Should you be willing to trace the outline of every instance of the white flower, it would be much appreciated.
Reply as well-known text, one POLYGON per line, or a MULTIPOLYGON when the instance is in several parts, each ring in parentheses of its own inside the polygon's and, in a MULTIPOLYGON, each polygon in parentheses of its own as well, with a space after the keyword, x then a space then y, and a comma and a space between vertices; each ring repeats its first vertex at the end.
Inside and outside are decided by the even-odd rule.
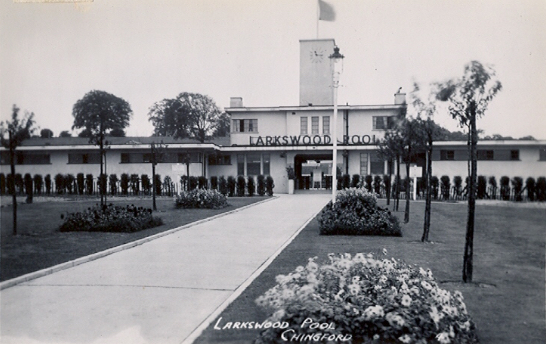
POLYGON ((421 284, 422 287, 427 290, 431 290, 432 288, 432 287, 428 282, 424 281, 422 281, 421 284))
POLYGON ((401 304, 406 307, 409 307, 411 305, 412 301, 411 297, 407 294, 402 297, 401 304))
POLYGON ((360 285, 356 284, 351 284, 349 285, 348 286, 349 290, 351 294, 351 295, 355 296, 359 294, 361 290, 361 289, 360 285))
POLYGON ((366 320, 369 320, 376 317, 383 317, 384 315, 384 311, 382 306, 378 305, 374 306, 371 306, 367 308, 366 309, 364 312, 364 316, 366 320))
POLYGON ((379 282, 382 283, 386 283, 388 279, 385 275, 381 275, 379 279, 379 282))
POLYGON ((412 339, 411 338, 408 334, 405 334, 405 335, 398 338, 401 342, 406 343, 411 343, 412 339))
POLYGON ((298 266, 295 271, 299 273, 303 272, 304 271, 304 267, 302 266, 298 266))
POLYGON ((373 340, 377 340, 381 338, 380 337, 378 334, 376 334, 373 336, 373 340))
POLYGON ((399 315, 395 313, 388 313, 385 318, 389 323, 391 326, 396 327, 400 327, 404 326, 405 322, 403 318, 399 315))
POLYGON ((438 312, 438 309, 434 306, 432 307, 431 308, 431 312, 430 310, 429 314, 431 318, 434 322, 437 325, 443 316, 438 312))
POLYGON ((388 253, 387 249, 385 248, 383 248, 382 253, 385 255, 389 254, 388 253))
POLYGON ((314 273, 318 271, 318 264, 313 261, 309 261, 309 263, 307 265, 307 270, 314 273))
POLYGON ((452 343, 449 337, 449 334, 445 332, 442 332, 436 336, 436 340, 437 339, 439 343, 446 344, 452 343))

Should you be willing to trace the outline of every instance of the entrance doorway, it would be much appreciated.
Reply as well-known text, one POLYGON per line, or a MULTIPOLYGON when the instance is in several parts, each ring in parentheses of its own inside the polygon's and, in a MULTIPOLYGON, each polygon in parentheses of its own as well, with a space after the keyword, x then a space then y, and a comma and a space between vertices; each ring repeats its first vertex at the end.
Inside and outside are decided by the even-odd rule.
POLYGON ((294 157, 294 170, 296 178, 295 183, 295 190, 324 190, 331 189, 332 183, 332 153, 325 153, 323 154, 299 154, 294 157))

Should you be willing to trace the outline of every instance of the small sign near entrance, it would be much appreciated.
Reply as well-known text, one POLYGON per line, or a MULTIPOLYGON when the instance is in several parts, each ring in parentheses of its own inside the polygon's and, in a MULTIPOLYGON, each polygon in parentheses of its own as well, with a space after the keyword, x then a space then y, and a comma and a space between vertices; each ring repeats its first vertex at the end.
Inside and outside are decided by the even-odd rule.
MULTIPOLYGON (((305 146, 328 145, 332 144, 332 138, 328 135, 316 135, 312 136, 308 135, 292 136, 285 135, 283 136, 264 136, 250 137, 250 146, 298 146, 302 145, 305 146)), ((376 144, 376 140, 375 135, 343 135, 342 140, 339 144, 346 145, 365 145, 376 144)))

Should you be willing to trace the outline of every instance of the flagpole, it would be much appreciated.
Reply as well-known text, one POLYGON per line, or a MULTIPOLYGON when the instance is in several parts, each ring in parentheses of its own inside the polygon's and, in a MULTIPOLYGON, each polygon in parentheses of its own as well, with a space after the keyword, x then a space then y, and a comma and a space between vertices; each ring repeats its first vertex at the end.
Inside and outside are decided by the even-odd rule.
POLYGON ((317 11, 316 12, 316 38, 319 39, 319 30, 320 12, 320 7, 319 0, 316 0, 317 11))

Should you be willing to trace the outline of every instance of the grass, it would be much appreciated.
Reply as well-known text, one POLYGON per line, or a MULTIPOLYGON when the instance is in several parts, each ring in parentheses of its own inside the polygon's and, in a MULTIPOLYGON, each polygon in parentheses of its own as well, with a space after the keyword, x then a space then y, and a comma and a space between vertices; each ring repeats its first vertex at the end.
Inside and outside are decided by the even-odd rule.
MULTIPOLYGON (((58 229, 62 221, 60 215, 63 213, 81 211, 101 201, 95 200, 61 201, 26 204, 18 204, 18 235, 13 236, 13 219, 11 201, 1 208, 1 247, 0 280, 3 281, 59 264, 166 231, 171 229, 260 201, 267 197, 235 197, 228 200, 230 206, 222 209, 176 209, 173 200, 169 198, 161 198, 157 200, 158 212, 154 212, 154 216, 160 216, 165 223, 161 226, 132 233, 78 232, 67 232, 61 233, 58 229)), ((151 208, 152 202, 151 198, 146 199, 122 200, 107 201, 119 205, 131 204, 151 208)))
MULTIPOLYGON (((289 273, 299 265, 305 265, 309 257, 319 256, 319 260, 325 259, 328 253, 378 252, 384 248, 388 249, 388 255, 425 268, 430 268, 441 287, 452 291, 459 290, 463 293, 468 310, 476 324, 481 343, 544 343, 546 339, 545 316, 545 213, 543 209, 533 209, 484 206, 477 206, 474 245, 474 283, 462 284, 462 257, 464 246, 467 207, 463 204, 433 203, 433 209, 430 243, 419 242, 422 232, 424 202, 414 202, 411 206, 410 223, 403 225, 404 237, 336 236, 320 236, 316 219, 311 222, 298 236, 242 294, 221 313, 221 323, 250 321, 261 322, 267 318, 268 312, 255 305, 254 300, 275 284, 275 275, 289 273)), ((195 342, 196 344, 211 343, 250 343, 256 338, 259 330, 213 330, 217 317, 195 342)), ((398 211, 397 215, 402 221, 403 213, 398 211)))

